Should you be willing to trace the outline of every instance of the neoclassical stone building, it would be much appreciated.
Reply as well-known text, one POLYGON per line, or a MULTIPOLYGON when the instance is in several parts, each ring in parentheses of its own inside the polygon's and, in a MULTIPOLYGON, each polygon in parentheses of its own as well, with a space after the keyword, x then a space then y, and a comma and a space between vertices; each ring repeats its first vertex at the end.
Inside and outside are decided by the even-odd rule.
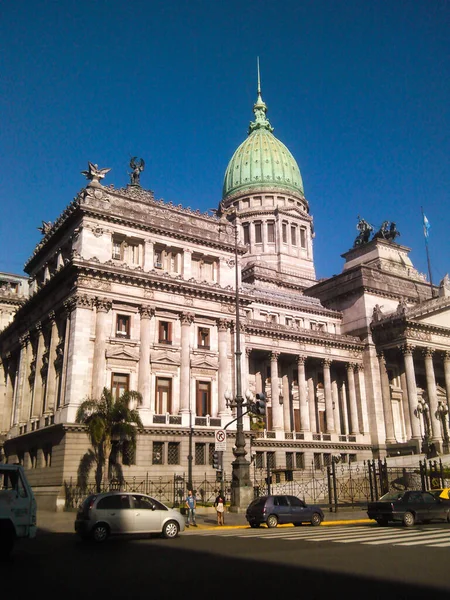
MULTIPOLYGON (((6 438, 3 451, 8 461, 21 461, 26 465, 42 506, 61 506, 65 481, 75 480, 80 459, 88 447, 86 432, 74 421, 78 405, 87 397, 98 398, 104 385, 118 394, 127 389, 140 391, 143 401, 139 409, 144 426, 132 464, 124 466, 126 476, 168 477, 186 473, 190 427, 192 432, 194 477, 214 477, 212 462, 216 431, 235 418, 225 399, 226 391, 236 392, 235 348, 239 334, 243 391, 266 392, 268 402, 266 429, 251 430, 249 416, 244 417, 249 456, 257 469, 267 467, 291 470, 324 467, 337 455, 346 463, 401 453, 420 453, 426 436, 439 452, 448 452, 447 406, 450 393, 450 294, 447 278, 434 290, 410 262, 408 248, 385 236, 375 236, 345 252, 343 273, 317 282, 313 254, 313 224, 298 165, 289 150, 274 135, 259 88, 248 136, 232 156, 225 174, 222 198, 214 216, 155 199, 153 192, 143 188, 135 171, 126 189, 102 184, 108 170, 89 163, 88 182, 53 224, 46 224, 42 238, 24 268, 29 277, 29 297, 0 335, 1 374, 0 431, 6 438), (240 331, 236 330, 236 280, 239 288, 240 331)), ((235 423, 230 426, 224 461, 225 473, 230 474, 235 423)))

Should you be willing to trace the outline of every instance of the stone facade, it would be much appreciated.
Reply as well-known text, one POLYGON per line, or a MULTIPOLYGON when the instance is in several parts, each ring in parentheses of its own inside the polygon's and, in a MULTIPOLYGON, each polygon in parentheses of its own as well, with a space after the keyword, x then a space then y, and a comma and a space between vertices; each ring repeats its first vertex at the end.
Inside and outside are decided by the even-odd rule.
MULTIPOLYGON (((77 408, 86 397, 99 398, 104 385, 118 394, 127 389, 143 394, 139 410, 145 429, 139 434, 135 463, 124 467, 126 477, 172 477, 186 472, 191 422, 193 427, 194 475, 213 478, 214 432, 235 418, 225 399, 226 391, 236 392, 235 350, 238 334, 241 353, 241 390, 266 394, 268 401, 266 428, 252 431, 248 415, 243 418, 247 442, 257 468, 273 467, 290 470, 327 466, 336 455, 343 461, 359 461, 400 453, 420 453, 425 430, 438 452, 448 452, 447 404, 450 393, 450 300, 447 281, 434 291, 409 261, 409 249, 390 240, 375 239, 344 254, 345 264, 341 274, 317 283, 313 257, 313 223, 302 187, 253 181, 251 188, 237 186, 225 195, 215 216, 157 200, 152 192, 133 184, 119 190, 96 181, 85 186, 53 224, 49 224, 24 269, 29 277, 29 296, 0 335, 1 370, 0 433, 5 436, 4 453, 8 461, 20 460, 28 469, 42 506, 61 507, 65 482, 76 480, 79 461, 89 446, 84 428, 74 422, 77 408), (236 330, 236 281, 238 286, 240 331, 236 330)), ((224 470, 230 474, 235 423, 230 425, 224 470)))

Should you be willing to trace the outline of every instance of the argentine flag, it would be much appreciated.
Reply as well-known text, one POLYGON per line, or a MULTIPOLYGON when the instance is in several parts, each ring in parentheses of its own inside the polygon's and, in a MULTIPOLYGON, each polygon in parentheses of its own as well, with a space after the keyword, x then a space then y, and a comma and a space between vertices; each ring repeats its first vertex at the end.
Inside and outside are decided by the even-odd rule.
POLYGON ((425 238, 428 238, 429 234, 430 224, 424 213, 423 216, 423 229, 425 238))

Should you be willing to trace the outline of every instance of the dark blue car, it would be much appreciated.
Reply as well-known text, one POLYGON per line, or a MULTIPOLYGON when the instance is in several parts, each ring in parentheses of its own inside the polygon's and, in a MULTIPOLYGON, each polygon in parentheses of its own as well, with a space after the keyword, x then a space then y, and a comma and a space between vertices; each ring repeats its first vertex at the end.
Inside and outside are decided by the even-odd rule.
POLYGON ((255 528, 264 523, 270 528, 276 527, 279 524, 292 524, 298 526, 307 522, 314 526, 319 526, 324 519, 324 514, 319 505, 308 505, 297 497, 288 495, 270 495, 260 497, 251 502, 246 511, 246 518, 251 527, 255 528))

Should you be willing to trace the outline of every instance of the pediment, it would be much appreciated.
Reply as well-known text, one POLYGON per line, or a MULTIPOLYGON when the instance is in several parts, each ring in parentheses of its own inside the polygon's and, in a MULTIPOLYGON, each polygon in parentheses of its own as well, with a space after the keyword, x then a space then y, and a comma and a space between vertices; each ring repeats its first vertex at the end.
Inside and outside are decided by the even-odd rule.
POLYGON ((160 350, 155 351, 151 352, 150 360, 152 364, 158 363, 167 365, 168 364, 175 365, 179 366, 181 361, 180 360, 180 351, 160 350))
POLYGON ((200 368, 213 369, 218 370, 218 361, 215 357, 209 356, 199 356, 191 358, 191 368, 200 368))
POLYGON ((106 358, 109 359, 113 358, 116 359, 121 359, 137 361, 139 360, 139 356, 137 352, 133 349, 124 345, 109 349, 106 350, 106 358))
POLYGON ((420 324, 446 328, 450 327, 450 297, 444 297, 446 296, 432 299, 408 310, 406 314, 408 320, 420 324))

